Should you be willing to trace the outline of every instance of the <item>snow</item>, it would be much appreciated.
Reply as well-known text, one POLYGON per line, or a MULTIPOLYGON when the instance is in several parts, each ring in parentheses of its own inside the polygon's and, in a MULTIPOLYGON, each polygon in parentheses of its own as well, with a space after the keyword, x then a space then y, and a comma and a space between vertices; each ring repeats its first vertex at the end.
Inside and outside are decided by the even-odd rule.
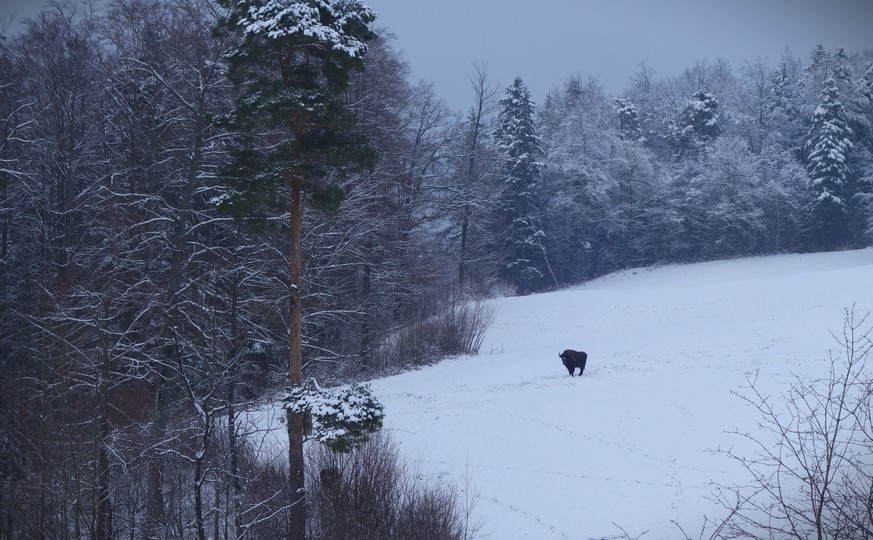
POLYGON ((733 485, 747 480, 736 463, 714 449, 732 447, 737 454, 749 450, 748 442, 730 432, 756 432, 759 417, 734 392, 742 392, 749 374, 757 371, 757 385, 764 395, 782 396, 796 376, 807 378, 827 375, 829 350, 838 348, 830 332, 841 332, 845 310, 854 306, 857 313, 873 310, 873 249, 832 253, 775 256, 624 271, 560 292, 494 300, 498 316, 486 335, 479 356, 450 359, 430 367, 371 382, 371 389, 384 406, 384 426, 412 465, 463 487, 466 476, 479 501, 473 513, 484 522, 479 538, 491 540, 538 539, 616 539, 626 534, 648 540, 685 538, 676 524, 696 539, 705 519, 721 520, 727 512, 710 499, 714 482, 733 485), (557 355, 566 347, 588 352, 585 375, 570 378, 557 355))
POLYGON ((695 539, 705 518, 724 518, 725 511, 707 498, 712 492, 711 482, 741 483, 746 479, 733 461, 710 450, 734 446, 737 451, 748 443, 727 432, 756 430, 757 417, 732 391, 747 385, 746 374, 759 369, 758 384, 770 395, 784 394, 794 375, 813 377, 827 374, 828 349, 837 346, 829 331, 840 331, 845 308, 873 310, 873 250, 769 257, 621 272, 563 292, 497 300, 497 319, 485 337, 479 357, 450 359, 435 366, 373 382, 372 389, 385 406, 385 426, 411 463, 460 484, 467 474, 480 501, 475 513, 484 520, 481 539, 550 539, 617 538, 625 530, 632 538, 647 530, 644 540, 682 538, 673 520, 695 539), (569 378, 557 355, 564 348, 584 349, 589 355, 585 376, 569 378))
POLYGON ((312 438, 336 449, 352 446, 357 442, 366 440, 366 434, 374 432, 381 426, 383 415, 382 406, 370 391, 368 386, 354 385, 322 389, 314 378, 302 385, 294 387, 282 398, 285 403, 285 408, 294 412, 311 414, 312 424, 312 438))
POLYGON ((341 2, 318 1, 311 5, 283 0, 269 0, 263 5, 250 5, 245 16, 239 22, 245 34, 263 35, 273 40, 294 35, 300 35, 312 38, 354 58, 361 58, 366 51, 366 44, 345 33, 344 28, 352 21, 371 21, 375 14, 368 8, 359 2, 352 0, 341 2), (328 25, 322 23, 319 9, 331 14, 334 21, 328 25))

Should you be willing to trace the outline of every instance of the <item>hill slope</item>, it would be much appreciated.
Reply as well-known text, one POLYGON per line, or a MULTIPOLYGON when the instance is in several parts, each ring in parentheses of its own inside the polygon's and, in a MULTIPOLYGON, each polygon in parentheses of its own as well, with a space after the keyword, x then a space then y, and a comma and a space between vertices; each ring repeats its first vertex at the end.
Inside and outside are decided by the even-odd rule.
POLYGON ((856 303, 856 312, 873 310, 873 249, 838 253, 778 256, 621 272, 561 292, 496 300, 497 316, 477 357, 453 359, 428 368, 372 382, 373 389, 385 405, 386 426, 406 457, 423 470, 459 483, 467 473, 480 499, 475 513, 485 521, 480 537, 495 540, 616 538, 625 530, 632 538, 647 530, 644 540, 682 537, 673 520, 695 538, 706 515, 716 520, 724 512, 707 498, 710 482, 738 482, 744 479, 733 461, 708 451, 741 442, 727 431, 754 429, 758 417, 731 392, 746 384, 746 373, 759 369, 759 385, 774 395, 781 395, 795 375, 806 377, 826 375, 828 351, 837 344, 829 332, 842 329, 844 310, 856 303), (556 355, 566 347, 588 351, 588 367, 583 378, 570 378, 556 355))

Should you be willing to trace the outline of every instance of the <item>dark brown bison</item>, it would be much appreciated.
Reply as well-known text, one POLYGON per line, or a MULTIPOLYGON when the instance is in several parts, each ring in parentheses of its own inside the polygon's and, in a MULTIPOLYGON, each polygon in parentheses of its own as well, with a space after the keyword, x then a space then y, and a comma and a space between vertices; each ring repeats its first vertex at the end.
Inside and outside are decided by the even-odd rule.
POLYGON ((576 351, 568 348, 558 355, 567 369, 571 377, 574 376, 575 369, 579 368, 580 372, 579 373, 580 377, 584 372, 585 367, 587 360, 587 353, 580 351, 576 351))

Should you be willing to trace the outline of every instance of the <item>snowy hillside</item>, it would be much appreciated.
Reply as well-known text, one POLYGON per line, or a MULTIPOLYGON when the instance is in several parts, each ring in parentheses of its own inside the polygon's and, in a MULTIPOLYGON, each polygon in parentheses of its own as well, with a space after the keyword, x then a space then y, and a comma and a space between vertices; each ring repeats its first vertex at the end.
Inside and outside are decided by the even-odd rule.
POLYGON ((711 482, 742 482, 737 464, 711 450, 743 442, 727 431, 754 429, 758 417, 731 392, 745 385, 745 373, 760 369, 759 387, 779 396, 794 376, 825 375, 829 349, 837 345, 829 331, 841 331, 844 309, 856 304, 856 312, 873 310, 873 250, 768 257, 622 272, 562 292, 496 300, 497 316, 477 357, 446 360, 439 365, 373 382, 372 388, 385 405, 386 427, 411 463, 461 485, 466 474, 480 499, 476 512, 485 523, 479 537, 493 540, 618 538, 623 532, 651 540, 682 537, 673 520, 696 538, 705 515, 717 520, 724 511, 708 499, 711 482), (588 367, 583 378, 570 378, 557 356, 566 347, 588 351, 588 367))

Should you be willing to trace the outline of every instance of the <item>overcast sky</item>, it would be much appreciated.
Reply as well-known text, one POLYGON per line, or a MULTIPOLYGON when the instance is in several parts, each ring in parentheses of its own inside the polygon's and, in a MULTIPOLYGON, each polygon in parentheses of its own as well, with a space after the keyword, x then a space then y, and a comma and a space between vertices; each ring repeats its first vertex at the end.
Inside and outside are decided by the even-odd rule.
POLYGON ((643 61, 657 76, 678 75, 697 60, 726 58, 736 71, 746 62, 761 57, 776 65, 786 47, 806 61, 817 42, 831 50, 841 45, 851 52, 873 48, 873 0, 419 0, 363 0, 380 14, 376 23, 391 30, 417 78, 435 82, 436 91, 455 109, 466 109, 472 99, 468 76, 472 71, 472 62, 487 63, 489 75, 505 89, 516 75, 523 78, 537 103, 541 103, 548 91, 574 74, 596 76, 609 93, 620 93, 643 61))
MULTIPOLYGON (((806 61, 817 42, 832 50, 840 45, 851 52, 873 48, 873 0, 363 0, 380 14, 376 24, 395 33, 396 43, 413 70, 413 77, 435 83, 436 92, 454 109, 466 109, 472 98, 469 81, 473 63, 487 64, 490 79, 505 88, 516 75, 523 78, 539 104, 549 90, 575 74, 597 77, 609 93, 620 93, 643 62, 659 76, 677 75, 698 60, 726 58, 735 70, 761 56, 776 65, 786 47, 806 61)), ((16 9, 20 19, 31 14, 41 0, 0 0, 0 18, 16 9)))

